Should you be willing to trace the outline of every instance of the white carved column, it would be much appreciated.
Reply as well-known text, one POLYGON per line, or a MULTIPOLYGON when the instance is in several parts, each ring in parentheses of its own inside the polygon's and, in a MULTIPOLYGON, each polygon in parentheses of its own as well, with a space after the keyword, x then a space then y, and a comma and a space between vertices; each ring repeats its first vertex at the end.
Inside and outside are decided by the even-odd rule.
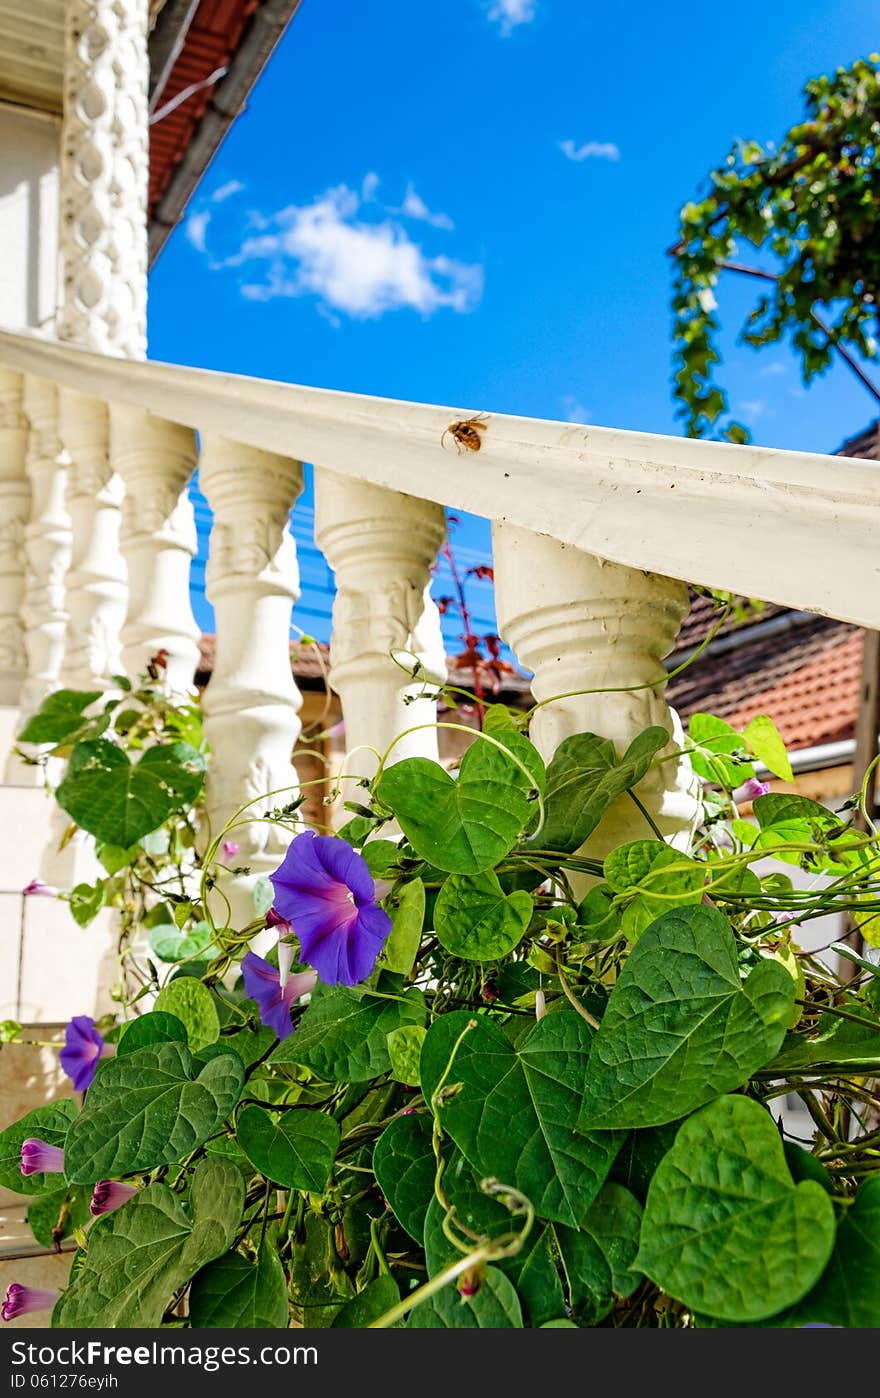
POLYGON ((111 409, 111 459, 125 486, 122 514, 121 550, 128 568, 128 610, 121 637, 124 672, 133 679, 144 672, 149 661, 161 648, 167 652, 166 679, 171 690, 180 694, 192 691, 198 655, 198 633, 190 603, 190 565, 197 548, 194 512, 186 488, 197 461, 195 432, 138 409, 113 405, 111 409))
MULTIPOLYGON (((148 0, 66 0, 61 160, 61 301, 57 323, 57 337, 105 354, 144 358, 146 341, 148 138, 148 0)), ((125 616, 125 567, 119 552, 119 524, 123 486, 110 465, 107 406, 98 400, 62 389, 60 397, 61 437, 71 457, 68 504, 73 530, 72 560, 67 585, 70 618, 63 674, 65 685, 99 687, 121 668, 118 631, 125 616)))
MULTIPOLYGON (((447 531, 441 506, 323 470, 315 472, 316 519, 315 539, 334 571, 337 590, 333 608, 330 680, 341 701, 345 728, 346 772, 368 778, 374 775, 378 762, 367 746, 383 753, 397 736, 411 728, 417 728, 394 747, 389 760, 395 762, 414 755, 439 760, 436 728, 416 726, 436 724, 436 702, 420 695, 425 683, 442 684, 446 677, 445 656, 438 611, 429 594, 431 570, 447 531), (408 677, 417 659, 422 667, 418 681, 408 677)), ((342 799, 358 799, 354 782, 344 784, 342 799)))
POLYGON ((109 455, 109 417, 106 403, 62 388, 59 395, 59 431, 70 458, 67 493, 67 504, 72 524, 72 552, 67 578, 67 606, 69 617, 61 678, 64 687, 76 689, 110 689, 112 676, 121 673, 120 630, 126 614, 126 568, 118 547, 124 484, 112 467, 109 455))
POLYGON ((14 706, 18 704, 25 673, 23 634, 20 611, 24 593, 25 575, 24 531, 30 504, 30 488, 26 473, 27 424, 22 405, 22 375, 0 367, 0 706, 14 706))
MULTIPOLYGON (((295 541, 289 529, 289 513, 302 488, 301 463, 216 436, 202 440, 199 481, 214 514, 205 587, 215 612, 216 649, 213 673, 204 695, 205 731, 211 750, 206 796, 211 835, 215 835, 240 806, 253 799, 253 813, 288 804, 299 792, 291 757, 300 729, 301 698, 293 679, 290 654, 291 606, 300 593, 295 541), (262 797, 283 788, 267 802, 262 797)), ((241 827, 229 836, 240 848, 232 863, 251 868, 251 879, 238 879, 234 892, 247 893, 256 875, 276 869, 290 838, 280 827, 256 823, 241 827)))
POLYGON ((146 345, 148 137, 148 0, 65 0, 65 49, 61 143, 61 243, 62 294, 57 329, 58 337, 104 353, 144 358, 146 345))
MULTIPOLYGON (((663 683, 622 693, 629 686, 650 684, 666 674, 661 659, 671 651, 688 607, 687 587, 681 582, 602 560, 543 535, 502 523, 492 525, 498 629, 533 676, 532 689, 537 702, 575 691, 611 688, 614 692, 572 695, 538 709, 529 734, 547 762, 563 738, 588 731, 612 740, 620 754, 642 729, 654 724, 667 728, 675 745, 683 740, 679 718, 665 701, 663 683)), ((668 841, 685 844, 697 812, 693 772, 685 757, 652 769, 635 791, 668 841)), ((623 841, 653 837, 652 828, 626 795, 614 803, 584 849, 598 859, 623 841)))

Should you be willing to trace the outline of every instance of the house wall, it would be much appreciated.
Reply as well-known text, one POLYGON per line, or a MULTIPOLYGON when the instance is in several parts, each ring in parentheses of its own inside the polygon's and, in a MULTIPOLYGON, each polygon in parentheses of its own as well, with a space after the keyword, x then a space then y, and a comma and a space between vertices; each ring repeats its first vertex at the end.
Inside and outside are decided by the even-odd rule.
POLYGON ((58 282, 59 159, 60 121, 56 117, 0 103, 0 325, 7 327, 45 328, 53 322, 57 304, 58 282))

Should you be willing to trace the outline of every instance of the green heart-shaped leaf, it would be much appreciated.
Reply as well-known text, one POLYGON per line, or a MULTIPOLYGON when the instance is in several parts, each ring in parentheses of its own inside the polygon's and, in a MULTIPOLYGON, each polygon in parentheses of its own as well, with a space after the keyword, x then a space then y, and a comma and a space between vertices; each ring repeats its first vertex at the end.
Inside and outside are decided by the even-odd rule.
POLYGON ((857 831, 850 829, 830 810, 809 798, 795 794, 772 793, 756 798, 753 804, 753 812, 761 829, 754 843, 756 849, 773 847, 773 857, 783 862, 799 865, 804 861, 805 855, 799 848, 788 852, 777 847, 787 843, 798 845, 825 840, 829 845, 828 855, 820 849, 806 857, 810 868, 816 870, 839 870, 841 863, 854 865, 864 860, 864 850, 848 848, 853 844, 858 845, 862 838, 857 831))
POLYGON ((38 1107, 0 1133, 0 1186, 16 1193, 30 1195, 57 1192, 65 1177, 60 1174, 39 1172, 26 1176, 21 1173, 21 1145, 27 1138, 35 1138, 62 1149, 71 1124, 78 1114, 77 1104, 71 1099, 63 1099, 57 1102, 38 1107))
POLYGON ((829 1263, 815 1287, 789 1316, 780 1317, 779 1321, 800 1326, 817 1322, 849 1328, 877 1328, 880 1324, 880 1178, 875 1176, 864 1182, 838 1224, 835 1246, 829 1263))
POLYGON ((155 1011, 169 1013, 185 1025, 190 1049, 195 1053, 218 1040, 220 1031, 220 1021, 215 1001, 207 987, 200 981, 192 977, 187 976, 174 979, 160 991, 155 1000, 155 1011))
POLYGON ((603 1319, 613 1307, 615 1295, 626 1298, 638 1285, 642 1275, 633 1266, 638 1252, 642 1215, 641 1204, 627 1189, 618 1184, 606 1183, 591 1207, 580 1231, 556 1225, 555 1232, 567 1280, 572 1309, 582 1325, 593 1326, 603 1319))
POLYGON ((391 1031, 387 1036, 387 1047, 391 1064, 391 1076, 395 1081, 411 1086, 420 1086, 420 1053, 427 1031, 420 1025, 405 1025, 391 1031))
POLYGON ((743 738, 757 758, 766 766, 768 770, 786 782, 794 783, 794 776, 785 745, 772 719, 768 715, 760 714, 752 718, 743 732, 743 738))
POLYGON ((532 897, 522 889, 506 895, 494 870, 471 876, 452 875, 443 884, 435 904, 434 925, 441 944, 454 955, 468 960, 491 961, 506 956, 520 941, 531 919, 533 904, 532 897))
POLYGON ((693 770, 705 779, 732 789, 754 776, 754 765, 745 757, 746 745, 744 739, 730 724, 712 714, 696 713, 691 716, 689 727, 689 738, 697 747, 688 753, 693 770), (744 754, 739 761, 733 754, 744 754))
MULTIPOLYGON (((519 1251, 496 1265, 513 1285, 530 1326, 537 1327, 560 1314, 564 1308, 564 1297, 554 1258, 551 1227, 536 1223, 527 1234, 519 1251)), ((452 1234, 459 1238, 473 1236, 495 1239, 517 1233, 523 1226, 498 1199, 482 1190, 467 1162, 457 1152, 442 1174, 443 1191, 454 1213, 454 1220, 450 1220, 452 1234)), ((461 1256, 444 1230, 446 1211, 432 1194, 424 1221, 425 1258, 430 1278, 461 1256)), ((477 1310, 482 1309, 477 1295, 477 1310)))
POLYGON ((600 1189, 623 1140, 622 1134, 580 1127, 577 1114, 586 1081, 592 1029, 576 1012, 565 1010, 543 1017, 515 1050, 499 1027, 483 1018, 473 1019, 464 1011, 439 1016, 429 1030, 421 1054, 422 1087, 429 1103, 455 1051, 445 1086, 462 1085, 440 1102, 440 1121, 476 1171, 512 1184, 531 1199, 539 1216, 578 1227, 600 1189))
POLYGON ((52 1318, 53 1328, 155 1328, 161 1325, 163 1314, 174 1293, 210 1260, 230 1248, 244 1207, 244 1181, 232 1163, 217 1159, 198 1163, 190 1190, 191 1216, 183 1208, 179 1197, 162 1183, 151 1184, 119 1208, 99 1219, 91 1230, 85 1259, 56 1305, 52 1318))
POLYGON ((403 996, 393 999, 372 994, 363 988, 337 986, 323 991, 313 999, 300 1020, 295 1032, 282 1042, 272 1056, 272 1063, 298 1063, 309 1068, 326 1081, 365 1081, 388 1071, 391 1066, 386 1037, 392 1030, 407 1024, 424 1024, 426 1017, 424 1001, 419 991, 409 990, 403 996))
POLYGON ((286 1110, 275 1115, 257 1105, 248 1105, 238 1114, 236 1132, 239 1143, 256 1169, 269 1180, 286 1188, 303 1190, 319 1194, 326 1188, 340 1139, 340 1129, 334 1118, 320 1111, 305 1109, 286 1110))
POLYGON ((391 1275, 386 1273, 375 1278, 365 1287, 342 1307, 332 1322, 332 1328, 367 1328, 400 1301, 399 1287, 391 1275))
POLYGON ((43 701, 38 711, 31 717, 18 735, 18 741, 41 744, 46 743, 58 744, 71 737, 82 728, 86 721, 83 717, 84 710, 101 697, 102 691, 82 692, 65 689, 52 691, 43 701))
POLYGON ((436 1163, 432 1146, 432 1125, 429 1116, 414 1114, 393 1120, 376 1143, 373 1154, 373 1169, 380 1188, 399 1223, 418 1243, 422 1242, 426 1211, 433 1194, 436 1163))
POLYGON ((169 1042, 178 1042, 185 1045, 188 1041, 186 1026, 173 1014, 161 1011, 153 1011, 123 1024, 116 1054, 117 1058, 150 1044, 169 1042))
POLYGON ((669 732, 655 725, 637 736, 619 760, 613 742, 591 733, 577 734, 563 740, 555 752, 547 770, 544 823, 531 842, 544 849, 569 853, 579 848, 593 832, 614 800, 633 787, 645 776, 656 753, 669 743, 669 732))
POLYGON ((64 1144, 67 1178, 74 1183, 92 1183, 177 1161, 201 1145, 226 1119, 241 1095, 244 1077, 243 1064, 236 1054, 223 1052, 206 1063, 196 1077, 191 1051, 177 1041, 149 1045, 103 1063, 90 1088, 84 1109, 71 1126, 64 1144))
POLYGON ((522 1311, 515 1288, 508 1278, 494 1265, 485 1268, 478 1291, 474 1295, 464 1299, 454 1285, 446 1286, 413 1309, 408 1320, 408 1328, 484 1328, 488 1329, 511 1328, 523 1328, 522 1311))
POLYGON ((168 963, 191 961, 200 957, 204 959, 217 953, 212 946, 213 933, 210 924, 204 921, 199 921, 189 928, 186 933, 181 933, 174 925, 162 924, 151 929, 149 939, 150 949, 157 958, 168 963))
POLYGON ((702 906, 668 912, 649 927, 634 947, 614 988, 590 1053, 588 1080, 581 1118, 589 1129, 656 1126, 680 1117, 719 1095, 739 1086, 773 1057, 783 1041, 794 1003, 795 986, 787 970, 777 961, 762 960, 743 984, 740 977, 734 936, 725 918, 716 909, 702 906))
POLYGON ((198 1272, 193 1280, 189 1298, 189 1322, 195 1329, 204 1328, 287 1328, 289 1319, 286 1278, 277 1250, 263 1242, 255 1262, 237 1252, 229 1252, 198 1272))
POLYGON ((772 1316, 797 1302, 817 1282, 831 1255, 835 1236, 835 1217, 832 1201, 821 1185, 810 1179, 794 1185, 776 1125, 768 1112, 752 1099, 727 1095, 705 1107, 683 1123, 672 1148, 658 1166, 648 1192, 636 1266, 665 1291, 695 1311, 730 1322, 754 1322, 772 1316))
POLYGON ((425 906, 425 887, 421 879, 413 879, 396 885, 384 900, 383 905, 391 920, 393 926, 382 951, 382 963, 387 970, 406 976, 410 975, 420 944, 424 922, 425 906))
POLYGON ((706 883, 706 866, 698 863, 659 840, 639 840, 618 847, 606 857, 603 870, 607 883, 617 893, 635 895, 624 910, 621 920, 621 930, 633 941, 658 917, 676 907, 700 902, 706 883))
POLYGON ((535 748, 521 735, 504 729, 501 740, 523 765, 529 776, 507 751, 484 739, 474 742, 462 759, 458 781, 454 781, 439 764, 423 758, 407 758, 384 771, 377 786, 377 797, 391 810, 419 856, 445 872, 471 875, 492 868, 511 850, 536 812, 531 794, 544 788, 544 766, 535 748))
POLYGON ((134 766, 124 751, 104 738, 77 744, 72 752, 66 775, 56 791, 56 800, 77 825, 104 843, 127 847, 156 829, 173 813, 196 799, 204 780, 205 762, 202 754, 183 741, 149 748, 134 766))

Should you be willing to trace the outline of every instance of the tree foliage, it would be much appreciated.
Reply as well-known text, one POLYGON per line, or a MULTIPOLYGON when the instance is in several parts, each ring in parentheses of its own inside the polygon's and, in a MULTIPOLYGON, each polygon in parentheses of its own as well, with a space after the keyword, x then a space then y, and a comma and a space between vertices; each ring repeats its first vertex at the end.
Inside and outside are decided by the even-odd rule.
POLYGON ((714 289, 720 273, 743 242, 773 253, 777 271, 761 281, 762 292, 742 331, 742 340, 757 348, 788 336, 801 361, 805 383, 827 368, 836 344, 868 359, 876 357, 880 261, 880 57, 874 54, 831 76, 816 77, 804 86, 805 118, 790 128, 778 145, 740 140, 710 177, 706 196, 686 203, 680 213, 680 238, 673 250, 677 263, 673 301, 675 391, 688 435, 698 437, 715 430, 735 442, 748 440, 744 427, 728 419, 727 395, 714 378, 719 325, 714 289))

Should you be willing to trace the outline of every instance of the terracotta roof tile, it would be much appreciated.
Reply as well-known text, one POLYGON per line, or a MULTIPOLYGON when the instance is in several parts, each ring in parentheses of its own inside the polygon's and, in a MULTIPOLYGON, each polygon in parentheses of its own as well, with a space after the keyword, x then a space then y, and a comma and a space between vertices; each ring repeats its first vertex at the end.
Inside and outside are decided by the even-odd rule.
POLYGON ((772 718, 789 748, 796 749, 852 738, 859 697, 863 643, 862 632, 856 631, 811 662, 800 667, 774 685, 724 715, 735 728, 743 728, 756 713, 766 713, 772 718))

